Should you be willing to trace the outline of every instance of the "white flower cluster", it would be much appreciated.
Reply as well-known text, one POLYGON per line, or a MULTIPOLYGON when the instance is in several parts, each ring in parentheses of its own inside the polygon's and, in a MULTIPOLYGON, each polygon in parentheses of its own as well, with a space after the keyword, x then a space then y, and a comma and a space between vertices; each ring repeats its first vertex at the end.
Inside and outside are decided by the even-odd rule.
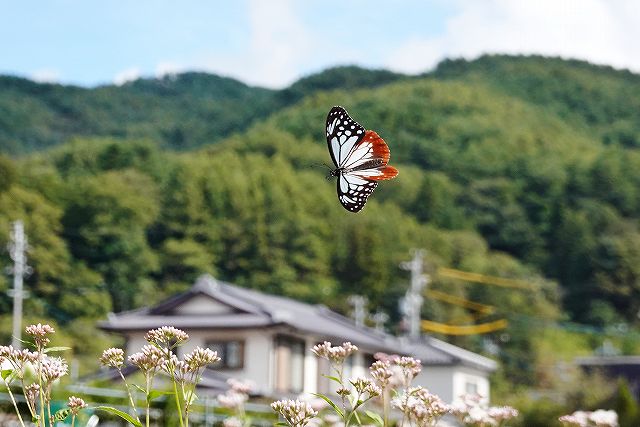
POLYGON ((340 346, 334 346, 329 342, 326 341, 321 344, 316 345, 312 348, 312 352, 319 357, 327 359, 335 363, 342 363, 349 356, 354 352, 358 350, 357 346, 354 345, 349 342, 345 342, 340 346))
POLYGON ((162 326, 162 327, 148 331, 144 338, 149 342, 161 346, 167 346, 169 347, 181 344, 189 339, 188 334, 181 330, 170 326, 162 326))
POLYGON ((469 394, 461 397, 459 401, 455 402, 451 407, 451 412, 455 415, 467 426, 480 426, 484 427, 499 426, 505 421, 509 420, 518 416, 519 412, 515 409, 509 406, 498 406, 490 407, 484 403, 482 397, 476 394, 469 394))
POLYGON ((83 399, 74 396, 70 396, 68 400, 67 406, 71 409, 73 415, 77 415, 80 410, 84 408, 89 407, 88 406, 83 399))
POLYGON ((128 361, 145 373, 154 373, 161 368, 165 360, 165 356, 160 349, 152 345, 146 345, 142 347, 141 351, 133 354, 128 357, 128 361))
POLYGON ((124 362, 124 351, 119 348, 110 348, 105 350, 104 349, 102 356, 100 357, 100 361, 102 365, 119 369, 123 366, 124 362))
POLYGON ((404 413, 410 420, 414 420, 417 426, 423 427, 436 425, 437 421, 445 414, 450 412, 451 408, 440 399, 440 397, 430 392, 424 388, 419 386, 407 389, 402 395, 395 398, 391 401, 392 405, 404 413))
POLYGON ((68 366, 65 360, 58 357, 54 357, 44 356, 41 361, 42 376, 43 380, 46 384, 50 384, 68 373, 68 366))
POLYGON ((372 364, 369 369, 370 370, 370 374, 378 386, 382 387, 382 388, 386 387, 389 383, 393 373, 391 369, 391 366, 389 361, 378 360, 372 364))
POLYGON ((189 371, 193 372, 208 365, 212 364, 221 360, 216 351, 206 348, 196 347, 192 352, 184 356, 184 361, 189 371))
POLYGON ((30 407, 34 408, 36 407, 36 403, 38 399, 40 391, 40 386, 36 383, 32 383, 25 386, 24 389, 25 397, 30 407))
POLYGON ((26 349, 19 350, 10 345, 8 346, 0 346, 0 365, 6 361, 9 362, 17 377, 21 379, 24 378, 25 373, 28 363, 32 365, 36 363, 39 357, 39 352, 32 352, 26 349))
POLYGON ((231 378, 227 380, 227 384, 230 386, 231 390, 238 392, 238 393, 249 394, 256 388, 255 383, 247 380, 243 381, 234 379, 235 378, 231 378))
POLYGON ((231 416, 233 417, 228 417, 223 420, 223 426, 226 427, 243 427, 243 423, 241 419, 231 416))
POLYGON ((379 396, 382 392, 381 388, 375 384, 369 379, 363 378, 354 378, 349 381, 360 395, 367 394, 369 398, 379 396))
POLYGON ((271 406, 273 410, 281 415, 289 426, 294 427, 303 427, 307 425, 309 421, 318 415, 318 412, 313 409, 309 403, 298 400, 282 400, 271 403, 271 406))
POLYGON ((421 361, 410 357, 394 355, 390 355, 385 353, 380 352, 373 355, 377 360, 370 368, 370 372, 377 384, 383 388, 389 386, 393 388, 402 387, 406 388, 410 386, 413 379, 421 372, 422 368, 421 361))
POLYGON ((241 408, 248 399, 250 393, 254 388, 254 384, 247 381, 241 381, 234 379, 230 379, 226 382, 231 388, 224 393, 218 396, 218 402, 223 407, 237 410, 241 408))
POLYGON ((27 326, 25 330, 27 334, 32 336, 34 339, 38 350, 40 350, 48 344, 50 340, 47 335, 55 333, 54 328, 47 324, 43 325, 39 323, 36 325, 31 325, 27 326))
POLYGON ((566 426, 577 427, 618 427, 618 414, 613 410, 604 410, 600 409, 592 412, 584 411, 577 411, 572 414, 562 416, 558 419, 566 426))

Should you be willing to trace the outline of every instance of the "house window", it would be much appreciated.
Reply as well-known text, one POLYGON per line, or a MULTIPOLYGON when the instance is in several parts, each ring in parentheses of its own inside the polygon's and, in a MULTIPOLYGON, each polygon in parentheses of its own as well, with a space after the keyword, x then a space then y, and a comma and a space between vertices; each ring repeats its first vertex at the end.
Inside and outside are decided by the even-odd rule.
POLYGON ((211 366, 215 369, 242 369, 244 365, 244 341, 236 340, 231 341, 207 341, 206 346, 211 350, 216 351, 221 360, 211 366))
POLYGON ((365 368, 369 368, 372 364, 378 360, 378 359, 375 358, 373 354, 369 353, 364 353, 364 366, 365 368))
POLYGON ((298 393, 303 390, 304 382, 304 363, 305 341, 296 338, 285 336, 278 336, 275 341, 276 382, 275 387, 277 391, 291 393, 298 393))

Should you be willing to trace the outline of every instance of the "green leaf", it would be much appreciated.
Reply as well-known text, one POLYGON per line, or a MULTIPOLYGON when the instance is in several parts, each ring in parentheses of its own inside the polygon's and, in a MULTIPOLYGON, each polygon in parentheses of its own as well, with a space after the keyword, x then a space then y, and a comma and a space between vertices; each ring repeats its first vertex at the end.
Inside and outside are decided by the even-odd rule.
POLYGON ((376 424, 382 427, 384 426, 384 422, 381 416, 373 411, 367 410, 365 412, 367 416, 373 420, 376 424))
POLYGON ((171 391, 167 391, 151 390, 147 396, 147 402, 150 402, 162 396, 167 395, 171 395, 175 394, 171 391))
POLYGON ((315 393, 311 393, 311 394, 324 400, 335 410, 338 415, 342 418, 344 417, 342 410, 330 399, 326 396, 322 394, 315 393))
POLYGON ((137 427, 142 427, 142 426, 141 422, 134 418, 130 415, 124 412, 112 407, 106 406, 99 406, 94 408, 97 410, 102 410, 108 412, 109 412, 120 417, 126 421, 137 427))
POLYGON ((71 409, 69 408, 65 408, 57 411, 54 415, 54 419, 58 421, 62 421, 66 419, 71 412, 71 409))
POLYGON ((348 426, 350 421, 352 417, 355 417, 358 424, 358 425, 362 425, 362 423, 357 412, 355 408, 354 408, 347 418, 345 425, 348 426))
POLYGON ((7 378, 13 374, 13 369, 5 369, 1 371, 1 375, 2 379, 6 381, 7 378))
POLYGON ((280 421, 273 424, 276 426, 288 426, 289 424, 280 421))
POLYGON ((328 375, 322 374, 322 376, 331 380, 337 382, 337 383, 342 385, 342 381, 337 377, 328 375))
POLYGON ((362 425, 362 421, 361 421, 359 416, 356 410, 354 410, 352 414, 354 417, 355 415, 356 420, 358 424, 358 425, 362 425))
POLYGON ((50 347, 43 350, 44 353, 55 352, 71 350, 71 347, 62 346, 59 346, 55 347, 50 347))

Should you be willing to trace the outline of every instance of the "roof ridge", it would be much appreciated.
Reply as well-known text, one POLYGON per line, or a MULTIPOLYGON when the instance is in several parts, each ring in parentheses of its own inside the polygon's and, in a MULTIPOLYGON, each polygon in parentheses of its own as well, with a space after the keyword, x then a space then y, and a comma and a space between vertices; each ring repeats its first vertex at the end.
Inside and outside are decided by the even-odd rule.
POLYGON ((497 362, 490 358, 458 346, 446 342, 430 336, 429 335, 427 343, 436 349, 447 353, 459 360, 466 358, 469 361, 483 365, 495 369, 497 362))

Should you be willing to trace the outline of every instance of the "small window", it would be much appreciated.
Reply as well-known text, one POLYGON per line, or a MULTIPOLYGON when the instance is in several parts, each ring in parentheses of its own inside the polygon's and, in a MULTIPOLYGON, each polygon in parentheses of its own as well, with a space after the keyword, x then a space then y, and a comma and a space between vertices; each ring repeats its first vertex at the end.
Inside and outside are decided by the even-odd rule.
POLYGON ((478 385, 476 381, 472 381, 468 380, 465 383, 465 390, 466 394, 474 395, 478 395, 478 385))
POLYGON ((216 351, 221 360, 212 365, 212 368, 217 369, 242 369, 244 365, 244 341, 210 341, 205 344, 211 350, 216 351))

